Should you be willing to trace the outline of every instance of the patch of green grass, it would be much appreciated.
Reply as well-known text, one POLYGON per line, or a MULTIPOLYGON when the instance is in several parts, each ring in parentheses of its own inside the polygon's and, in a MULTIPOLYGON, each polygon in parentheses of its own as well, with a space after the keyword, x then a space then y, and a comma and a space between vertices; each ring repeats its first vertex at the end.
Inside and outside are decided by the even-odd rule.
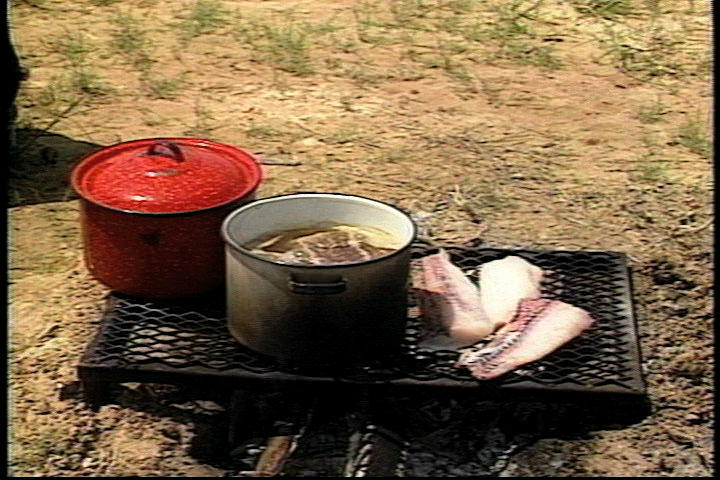
POLYGON ((562 64, 561 60, 555 56, 552 46, 540 43, 529 21, 532 17, 528 15, 531 10, 535 10, 540 4, 533 5, 528 7, 519 1, 513 1, 496 8, 496 22, 485 32, 498 44, 492 57, 496 58, 512 60, 522 64, 535 66, 551 70, 560 68, 562 64))
POLYGON ((353 39, 347 38, 342 38, 331 35, 330 43, 334 46, 334 49, 338 50, 343 53, 353 53, 357 52, 360 46, 359 42, 353 39))
POLYGON ((70 85, 79 91, 92 96, 104 96, 110 94, 114 89, 106 82, 102 78, 98 73, 88 67, 81 67, 72 70, 70 80, 70 85))
POLYGON ((326 26, 322 27, 308 23, 294 22, 269 22, 257 20, 245 20, 237 23, 235 27, 235 37, 245 45, 250 45, 257 55, 256 60, 273 65, 281 70, 298 75, 309 75, 315 73, 315 67, 310 55, 311 36, 316 35, 321 35, 333 30, 333 27, 326 26))
MULTIPOLYGON (((49 127, 56 124, 69 115, 78 106, 86 102, 88 96, 72 87, 66 76, 56 76, 51 79, 48 84, 36 93, 32 95, 32 100, 37 109, 37 111, 49 124, 41 126, 44 129, 49 129, 49 127)), ((22 123, 22 118, 17 120, 22 123)))
POLYGON ((514 1, 501 3, 500 5, 493 7, 494 15, 493 22, 485 31, 489 37, 498 40, 502 40, 510 37, 525 36, 529 36, 533 35, 529 24, 525 17, 521 14, 520 7, 522 2, 514 1))
POLYGON ((646 8, 650 11, 653 16, 659 16, 662 12, 662 6, 663 0, 645 0, 644 3, 646 8))
POLYGON ((261 138, 266 137, 273 137, 281 133, 280 129, 279 129, 274 126, 267 124, 252 122, 248 128, 245 131, 246 134, 252 137, 257 137, 261 138))
POLYGON ((357 27, 363 30, 374 27, 387 27, 387 21, 381 21, 377 16, 378 4, 364 0, 360 0, 352 7, 352 11, 355 21, 357 27))
POLYGON ((640 107, 635 117, 643 123, 648 124, 663 122, 666 120, 662 117, 669 112, 668 106, 666 105, 658 98, 655 102, 640 107))
POLYGON ((504 103, 501 96, 501 92, 505 89, 497 83, 485 80, 480 80, 480 89, 490 103, 495 106, 500 106, 504 103))
POLYGON ((679 127, 677 135, 677 142, 692 152, 705 158, 709 158, 712 146, 707 134, 704 124, 698 118, 688 119, 679 127))
POLYGON ((703 54, 703 55, 696 64, 693 72, 701 78, 706 79, 710 78, 712 71, 714 63, 710 55, 708 54, 703 54))
POLYGON ((411 28, 425 30, 430 28, 428 24, 424 19, 435 7, 435 2, 424 0, 397 0, 388 3, 389 9, 393 19, 393 24, 398 26, 402 25, 406 28, 411 28))
POLYGON ((143 118, 143 124, 147 126, 153 127, 166 126, 172 123, 172 119, 167 117, 154 114, 148 117, 143 118))
POLYGON ((355 18, 355 24, 356 36, 360 42, 377 46, 390 45, 395 44, 400 42, 390 33, 386 22, 378 20, 369 13, 356 7, 352 10, 355 18))
POLYGON ((533 27, 534 18, 540 14, 536 12, 541 3, 537 3, 529 5, 525 2, 517 0, 496 5, 491 8, 489 16, 481 19, 477 18, 471 21, 459 22, 455 20, 444 23, 444 27, 470 41, 482 44, 489 52, 489 60, 505 60, 526 65, 530 65, 549 70, 557 69, 562 67, 562 61, 555 54, 553 47, 542 43, 533 27))
POLYGON ((361 138, 362 134, 359 130, 355 129, 345 129, 334 132, 328 136, 325 140, 330 143, 337 144, 343 144, 347 143, 352 142, 361 138))
POLYGON ((604 37, 599 38, 600 46, 605 52, 601 57, 610 57, 611 61, 622 71, 638 76, 644 79, 677 75, 683 73, 685 69, 679 60, 680 47, 684 42, 683 38, 664 26, 651 23, 644 27, 631 29, 621 24, 606 25, 604 37))
POLYGON ((530 42, 517 39, 509 39, 500 44, 493 54, 491 58, 511 60, 520 64, 534 66, 548 70, 555 70, 561 68, 563 64, 561 60, 555 55, 551 46, 547 45, 537 45, 530 42))
POLYGON ((489 218, 499 213, 513 208, 517 206, 516 201, 507 194, 507 189, 502 183, 493 183, 487 181, 468 187, 463 187, 457 186, 455 190, 452 194, 453 203, 466 212, 473 218, 482 219, 489 218))
POLYGON ((80 67, 86 65, 89 55, 93 50, 88 39, 87 35, 81 32, 72 32, 66 31, 52 43, 52 48, 68 60, 73 67, 80 67))
POLYGON ((116 28, 111 34, 112 37, 111 44, 112 49, 127 58, 131 64, 142 71, 149 69, 153 62, 151 58, 151 43, 147 36, 146 31, 140 27, 140 21, 130 14, 122 13, 110 18, 110 23, 116 28))
POLYGON ((438 68, 443 70, 448 74, 457 79, 463 81, 468 81, 475 78, 466 68, 461 58, 456 57, 469 49, 469 45, 462 43, 437 39, 437 48, 430 50, 421 51, 411 48, 406 51, 407 57, 430 68, 438 68))
POLYGON ((182 41, 188 41, 193 38, 206 34, 212 33, 229 22, 229 12, 224 8, 222 3, 218 0, 196 0, 192 6, 190 11, 178 25, 180 32, 182 41))
POLYGON ((403 162, 409 158, 413 158, 417 154, 409 147, 401 144, 400 146, 392 147, 382 152, 371 157, 370 160, 378 163, 382 165, 385 164, 391 164, 403 162))
POLYGON ((90 4, 97 6, 107 6, 115 4, 120 2, 123 0, 90 0, 90 4))
POLYGON ((185 81, 183 77, 167 76, 159 75, 148 72, 147 74, 143 75, 142 80, 143 85, 148 91, 151 98, 160 99, 175 99, 180 89, 185 85, 185 81))
POLYGON ((652 153, 648 153, 639 159, 636 163, 635 169, 631 172, 630 179, 636 182, 653 184, 660 182, 664 182, 668 180, 668 163, 666 160, 660 159, 652 153))
POLYGON ((353 64, 347 67, 342 70, 342 75, 350 79, 357 84, 363 86, 376 85, 391 78, 395 78, 397 72, 378 67, 366 61, 365 63, 353 64))
POLYGON ((447 3, 447 7, 451 9, 454 14, 459 14, 472 13, 476 9, 478 2, 477 0, 454 0, 447 3))
POLYGON ((54 78, 43 88, 34 95, 33 100, 38 107, 44 109, 52 106, 60 102, 68 100, 64 98, 63 99, 65 91, 61 88, 62 84, 58 78, 54 78))
POLYGON ((390 69, 388 73, 390 78, 396 79, 404 81, 411 81, 420 80, 428 77, 428 73, 424 69, 414 65, 402 65, 402 64, 390 69))
POLYGON ((572 2, 576 10, 583 14, 590 14, 609 19, 612 19, 618 16, 627 15, 636 13, 636 8, 632 0, 581 0, 572 2))
POLYGON ((60 101, 61 96, 55 94, 63 90, 73 90, 84 96, 104 96, 113 90, 90 65, 89 60, 90 56, 94 50, 85 34, 81 32, 76 33, 66 32, 53 45, 54 49, 64 57, 70 63, 69 77, 61 82, 61 84, 50 87, 44 92, 44 102, 48 107, 50 101, 60 101))
POLYGON ((39 430, 33 437, 22 442, 18 441, 12 442, 10 450, 10 460, 9 467, 11 471, 15 469, 19 471, 34 471, 38 465, 42 465, 47 459, 54 446, 57 441, 58 432, 54 430, 39 430))
POLYGON ((405 43, 412 43, 413 32, 426 32, 434 30, 431 20, 424 18, 428 8, 428 2, 409 0, 401 0, 394 2, 378 2, 360 1, 352 10, 355 21, 355 34, 358 40, 362 43, 380 47, 405 43))
POLYGON ((212 117, 209 111, 202 106, 199 102, 196 102, 194 107, 195 119, 194 124, 184 132, 184 134, 191 137, 204 138, 209 138, 215 128, 212 124, 212 117))
MULTIPOLYGON (((437 69, 462 82, 473 81, 472 62, 479 63, 497 59, 548 69, 560 68, 562 63, 550 45, 546 44, 533 29, 542 2, 519 0, 489 5, 478 0, 459 0, 448 2, 424 0, 400 0, 389 2, 374 0, 360 0, 345 13, 351 14, 355 21, 348 27, 336 26, 333 21, 314 23, 296 20, 293 10, 239 16, 234 26, 234 37, 246 48, 251 47, 253 60, 271 65, 277 69, 297 75, 313 75, 321 68, 352 79, 359 84, 367 84, 390 78, 397 78, 395 74, 381 74, 375 69, 365 54, 368 48, 378 55, 386 51, 389 56, 401 55, 397 64, 417 63, 413 70, 437 69), (329 49, 332 54, 322 59, 313 57, 313 48, 316 44, 329 49), (354 53, 361 62, 348 62, 347 53, 354 53), (400 49, 388 49, 392 45, 401 45, 400 49)), ((426 77, 428 73, 413 76, 426 77)))

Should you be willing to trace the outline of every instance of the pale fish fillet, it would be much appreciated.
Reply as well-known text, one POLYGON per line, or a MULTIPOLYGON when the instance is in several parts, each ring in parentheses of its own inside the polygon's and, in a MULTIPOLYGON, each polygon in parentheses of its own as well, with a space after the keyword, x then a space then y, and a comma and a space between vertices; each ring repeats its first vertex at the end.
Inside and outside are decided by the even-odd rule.
POLYGON ((442 249, 437 253, 420 258, 416 262, 412 280, 425 326, 433 335, 427 335, 435 338, 435 347, 456 348, 473 344, 492 333, 493 325, 487 318, 481 306, 478 289, 470 279, 451 261, 448 253, 442 249))
POLYGON ((542 358, 577 336, 592 325, 593 320, 585 310, 557 300, 545 299, 526 299, 521 301, 517 313, 511 322, 501 328, 491 342, 484 347, 476 348, 463 352, 455 366, 468 368, 474 377, 481 380, 492 379, 518 367, 542 358))
POLYGON ((521 300, 527 298, 539 298, 541 294, 540 288, 543 275, 542 269, 517 256, 508 256, 501 259, 488 262, 481 265, 479 277, 479 285, 481 304, 487 316, 494 325, 494 330, 511 321, 521 300))

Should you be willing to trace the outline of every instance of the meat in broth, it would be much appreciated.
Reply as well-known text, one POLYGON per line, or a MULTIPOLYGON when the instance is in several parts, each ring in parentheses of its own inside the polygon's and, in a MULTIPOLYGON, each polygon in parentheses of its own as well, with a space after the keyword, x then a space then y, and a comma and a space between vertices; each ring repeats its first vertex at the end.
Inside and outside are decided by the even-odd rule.
POLYGON ((270 234, 250 242, 246 247, 253 253, 280 263, 291 264, 327 265, 353 263, 372 259, 388 254, 402 246, 394 236, 382 230, 373 227, 348 225, 333 225, 321 227, 297 229, 270 234))

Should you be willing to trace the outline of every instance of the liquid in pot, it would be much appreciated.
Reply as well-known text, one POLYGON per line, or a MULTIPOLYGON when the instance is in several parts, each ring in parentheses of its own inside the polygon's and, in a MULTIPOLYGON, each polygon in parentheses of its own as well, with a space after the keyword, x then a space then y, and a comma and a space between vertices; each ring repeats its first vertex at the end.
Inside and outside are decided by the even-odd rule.
POLYGON ((350 225, 330 225, 281 231, 262 236, 245 245, 252 253, 279 263, 294 265, 328 265, 354 263, 378 258, 402 247, 401 242, 391 234, 375 227, 350 225))

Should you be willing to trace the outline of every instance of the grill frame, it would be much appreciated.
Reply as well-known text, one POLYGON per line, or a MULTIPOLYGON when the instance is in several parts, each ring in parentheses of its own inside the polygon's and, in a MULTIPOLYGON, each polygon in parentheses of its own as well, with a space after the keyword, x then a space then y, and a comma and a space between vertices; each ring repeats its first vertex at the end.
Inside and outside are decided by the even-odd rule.
MULTIPOLYGON (((581 336, 542 359, 493 380, 481 381, 473 379, 468 372, 451 366, 459 353, 427 350, 416 346, 419 324, 415 299, 411 296, 406 339, 400 355, 392 360, 333 372, 307 372, 285 365, 244 348, 230 336, 225 325, 224 299, 220 293, 193 301, 152 301, 110 293, 97 333, 89 343, 77 367, 90 404, 104 403, 108 383, 146 382, 197 385, 202 384, 247 388, 272 382, 276 384, 331 384, 339 387, 384 388, 435 387, 518 399, 542 395, 607 394, 625 396, 645 395, 646 387, 641 368, 641 356, 633 298, 632 277, 626 254, 617 252, 582 250, 543 250, 456 246, 446 246, 451 259, 476 281, 479 264, 509 255, 518 255, 547 271, 541 294, 587 309, 597 322, 581 336)), ((433 252, 439 248, 416 242, 412 247, 413 259, 433 252)))

